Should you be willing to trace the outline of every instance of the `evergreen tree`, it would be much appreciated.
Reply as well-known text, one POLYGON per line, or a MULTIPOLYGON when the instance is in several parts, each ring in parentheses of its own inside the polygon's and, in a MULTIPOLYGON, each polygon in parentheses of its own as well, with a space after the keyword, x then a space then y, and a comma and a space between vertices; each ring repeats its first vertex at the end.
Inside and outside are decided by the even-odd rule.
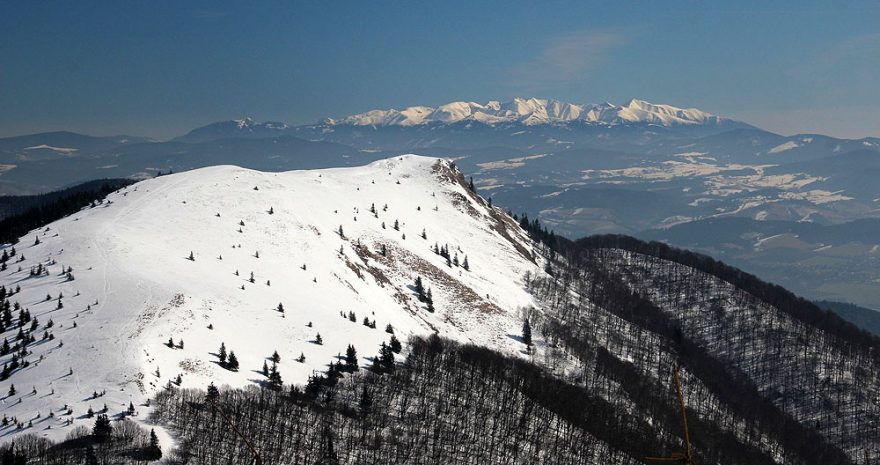
POLYGON ((211 382, 207 389, 206 400, 209 402, 215 402, 219 397, 219 391, 217 387, 211 382))
POLYGON ((531 350, 532 342, 532 335, 530 323, 528 318, 525 318, 523 323, 522 334, 523 340, 526 345, 528 350, 531 350))
POLYGON ((150 432, 150 440, 149 445, 146 449, 145 454, 147 460, 155 461, 161 459, 162 453, 157 436, 153 428, 150 432))
POLYGON ((15 395, 16 394, 16 390, 14 384, 11 384, 9 390, 9 397, 11 397, 15 395))
POLYGON ((194 261, 194 255, 192 251, 191 251, 188 258, 189 260, 194 261))
POLYGON ((347 372, 353 373, 359 369, 358 365, 358 361, 357 357, 356 350, 353 345, 348 345, 345 358, 345 367, 347 372))
POLYGON ((379 373, 391 373, 394 369, 394 354, 389 346, 384 341, 380 347, 379 355, 376 357, 374 365, 374 370, 379 373))
POLYGON ((277 351, 274 351, 271 357, 271 359, 273 362, 274 363, 279 363, 280 361, 280 356, 277 351))
POLYGON ((268 387, 275 391, 279 391, 283 388, 283 383, 279 370, 278 372, 277 364, 273 362, 273 364, 270 370, 268 377, 268 387))
POLYGON ((229 359, 227 365, 229 370, 233 371, 237 371, 239 368, 239 363, 236 356, 235 357, 234 351, 231 351, 229 355, 229 359))
POLYGON ((317 345, 321 345, 323 344, 323 340, 320 334, 321 333, 317 333, 315 340, 315 342, 317 345))
POLYGON ((465 270, 469 271, 469 264, 467 255, 465 255, 462 266, 465 270))
POLYGON ((221 345, 218 352, 218 357, 221 365, 225 365, 227 361, 227 353, 225 345, 225 343, 221 343, 221 345))
POLYGON ((264 376, 268 377, 269 373, 269 369, 265 360, 261 371, 263 375, 264 376))
POLYGON ((414 285, 415 291, 420 302, 424 302, 425 298, 424 289, 421 277, 417 275, 414 285))
POLYGON ((396 353, 400 353, 402 349, 402 346, 400 342, 396 337, 393 333, 390 339, 389 347, 390 347, 392 352, 396 353))
POLYGON ((431 289, 429 288, 426 293, 424 299, 427 304, 427 310, 432 313, 434 312, 434 307, 431 289))
POLYGON ((108 417, 106 414, 99 414, 96 419, 95 424, 93 428, 93 436, 97 442, 103 442, 107 441, 110 437, 112 433, 112 426, 108 417))
POLYGON ((310 397, 315 398, 318 394, 325 380, 323 376, 312 373, 309 377, 305 387, 305 394, 310 397))

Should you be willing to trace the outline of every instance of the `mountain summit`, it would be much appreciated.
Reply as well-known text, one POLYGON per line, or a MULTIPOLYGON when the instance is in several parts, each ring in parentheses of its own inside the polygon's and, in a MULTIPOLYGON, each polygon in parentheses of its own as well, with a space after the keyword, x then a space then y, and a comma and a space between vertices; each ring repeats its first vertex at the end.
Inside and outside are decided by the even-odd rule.
POLYGON ((175 141, 182 142, 202 142, 225 138, 252 138, 271 137, 280 135, 290 127, 286 123, 269 121, 263 122, 258 122, 250 117, 243 117, 245 118, 217 122, 201 127, 197 128, 182 136, 175 139, 175 141))
POLYGON ((403 109, 374 110, 349 116, 338 120, 330 119, 324 120, 327 125, 379 126, 411 126, 433 124, 447 124, 462 121, 476 121, 491 125, 499 123, 518 123, 529 125, 564 123, 578 121, 589 123, 612 125, 638 123, 656 124, 664 126, 687 125, 715 125, 725 121, 732 121, 694 108, 684 109, 668 105, 655 104, 634 98, 622 106, 610 103, 594 104, 579 104, 562 102, 554 99, 524 98, 517 97, 508 102, 490 101, 484 104, 460 101, 448 103, 435 108, 424 106, 414 106, 403 109))

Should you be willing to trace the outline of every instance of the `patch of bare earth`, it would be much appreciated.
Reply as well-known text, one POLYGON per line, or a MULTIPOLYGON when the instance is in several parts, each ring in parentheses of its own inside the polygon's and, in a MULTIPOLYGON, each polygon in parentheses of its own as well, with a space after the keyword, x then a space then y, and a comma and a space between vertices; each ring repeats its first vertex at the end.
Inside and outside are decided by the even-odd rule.
POLYGON ((420 276, 432 285, 432 287, 444 290, 447 294, 453 296, 452 308, 467 308, 486 313, 503 313, 502 309, 493 303, 489 302, 442 269, 404 249, 395 249, 388 253, 388 257, 395 269, 410 269, 414 277, 420 276), (400 262, 399 266, 394 266, 394 262, 400 262))
POLYGON ((456 184, 462 187, 467 196, 459 192, 453 192, 448 194, 454 207, 474 218, 480 220, 486 218, 472 205, 475 203, 484 206, 490 213, 488 220, 489 227, 510 243, 518 253, 530 262, 535 263, 535 258, 528 248, 515 238, 521 235, 521 229, 516 221, 495 207, 490 207, 483 198, 470 190, 463 174, 459 172, 443 161, 437 161, 432 168, 432 172, 437 179, 445 183, 456 184))

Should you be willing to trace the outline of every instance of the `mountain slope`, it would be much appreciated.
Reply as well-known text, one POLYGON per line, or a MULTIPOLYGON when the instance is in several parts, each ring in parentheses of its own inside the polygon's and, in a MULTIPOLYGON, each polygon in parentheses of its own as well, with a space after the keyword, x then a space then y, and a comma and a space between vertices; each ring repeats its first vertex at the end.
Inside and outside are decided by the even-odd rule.
MULTIPOLYGON (((58 221, 22 240, 0 279, 7 289, 22 288, 8 300, 21 303, 37 321, 36 337, 46 330, 55 338, 28 345, 30 366, 15 370, 2 387, 5 393, 12 382, 20 392, 5 399, 4 414, 35 423, 31 431, 62 438, 70 427, 63 422, 74 417, 73 426, 89 422, 83 414, 90 407, 96 411, 106 404, 111 414, 124 411, 130 401, 139 404, 182 374, 182 387, 204 387, 210 382, 242 386, 266 381, 258 371, 275 349, 281 357, 280 369, 286 382, 301 382, 354 343, 364 364, 390 336, 383 330, 390 324, 399 338, 438 331, 447 336, 517 353, 523 346, 507 334, 518 334, 520 322, 515 310, 533 302, 520 283, 525 272, 541 272, 532 255, 532 244, 515 224, 469 192, 449 163, 412 155, 378 162, 361 168, 267 174, 225 165, 147 180, 109 196, 103 204, 58 221), (235 373, 220 366, 216 354, 221 343, 236 354, 242 368, 235 373), (411 286, 418 275, 433 294, 434 314, 417 299, 411 286), (47 413, 67 403, 74 415, 49 418, 47 413), (449 248, 450 263, 432 251, 435 243, 449 248), (49 271, 40 277, 29 276, 29 270, 38 265, 49 271), (364 317, 375 323, 375 330, 361 323, 364 317), (61 272, 72 266, 73 281, 61 272), (92 400, 93 391, 107 395, 92 400), (314 343, 319 333, 324 344, 314 343), (294 361, 302 353, 305 363, 294 361)), ((4 335, 14 344, 17 329, 9 328, 4 335)))
POLYGON ((880 311, 862 307, 849 303, 829 301, 819 301, 815 304, 820 307, 834 312, 846 320, 851 322, 859 327, 876 335, 880 335, 880 311))
POLYGON ((305 459, 326 448, 326 442, 346 438, 340 453, 352 464, 364 457, 434 457, 437 462, 456 462, 456 437, 482 436, 468 440, 468 464, 541 456, 549 446, 556 462, 587 455, 611 463, 635 463, 648 454, 680 450, 681 438, 670 373, 678 365, 685 385, 685 400, 699 463, 859 463, 865 446, 876 443, 878 340, 783 290, 704 257, 631 239, 597 237, 572 243, 555 239, 536 222, 519 223, 473 193, 452 161, 404 155, 357 168, 271 173, 221 166, 150 179, 109 195, 107 200, 28 234, 15 248, 4 247, 2 330, 10 350, 0 348, 0 359, 6 366, 0 386, 2 408, 7 420, 0 433, 10 439, 29 433, 59 440, 78 426, 91 427, 89 409, 125 419, 130 401, 137 420, 149 418, 178 438, 176 443, 208 464, 237 462, 247 453, 205 409, 203 388, 212 382, 221 387, 222 401, 246 430, 256 432, 272 463, 285 461, 279 437, 308 442, 305 459), (372 357, 392 335, 407 342, 400 356, 372 357), (352 345, 361 371, 336 373, 352 345), (363 389, 381 389, 371 414, 361 406, 363 389), (279 380, 264 373, 277 350, 279 380), (529 321, 534 345, 526 351, 524 321, 529 321), (374 440, 356 433, 374 426, 380 428, 374 440), (223 352, 238 359, 237 371, 222 361, 223 352))
POLYGON ((531 316, 550 345, 546 359, 560 361, 592 394, 600 396, 634 418, 654 418, 673 404, 657 411, 656 405, 670 401, 661 393, 671 382, 669 374, 677 364, 682 372, 688 418, 698 463, 757 463, 768 459, 758 457, 766 453, 772 462, 801 463, 858 463, 877 454, 871 447, 878 438, 876 395, 880 360, 876 355, 880 340, 777 287, 701 255, 620 236, 596 236, 572 242, 560 240, 559 250, 565 258, 552 263, 552 278, 529 279, 529 289, 542 306, 531 316), (757 455, 748 459, 746 449, 753 448, 757 455))

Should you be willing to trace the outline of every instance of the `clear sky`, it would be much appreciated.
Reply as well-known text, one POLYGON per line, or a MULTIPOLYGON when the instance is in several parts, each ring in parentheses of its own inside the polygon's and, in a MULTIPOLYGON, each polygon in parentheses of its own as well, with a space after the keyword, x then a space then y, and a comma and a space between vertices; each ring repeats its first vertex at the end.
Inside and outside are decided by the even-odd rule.
POLYGON ((579 103, 624 102, 633 97, 685 107, 693 107, 743 120, 780 133, 816 132, 845 137, 880 136, 880 2, 666 1, 491 2, 478 0, 417 2, 339 1, 218 2, 106 1, 5 1, 0 4, 0 136, 64 129, 99 135, 126 133, 167 139, 209 122, 246 116, 298 124, 379 108, 440 104, 456 100, 506 100, 515 96, 552 98, 579 103))

